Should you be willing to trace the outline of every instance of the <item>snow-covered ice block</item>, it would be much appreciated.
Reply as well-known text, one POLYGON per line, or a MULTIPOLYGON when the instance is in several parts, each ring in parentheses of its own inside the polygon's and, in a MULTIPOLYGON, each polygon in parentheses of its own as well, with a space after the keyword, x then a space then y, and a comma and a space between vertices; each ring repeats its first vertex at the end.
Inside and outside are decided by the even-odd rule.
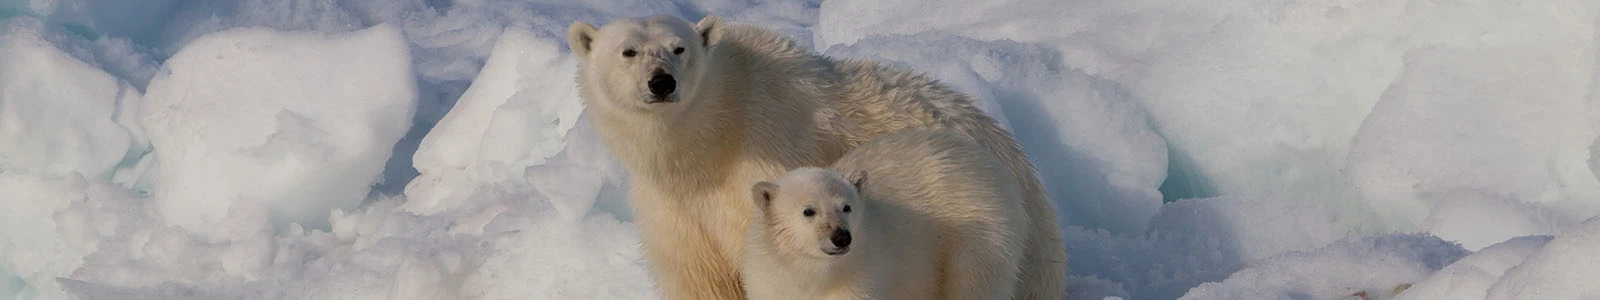
POLYGON ((1600 296, 1600 285, 1595 284, 1596 277, 1600 277, 1600 258, 1595 255, 1596 249, 1600 249, 1600 216, 1588 220, 1551 240, 1521 263, 1509 270, 1488 290, 1487 300, 1540 299, 1592 299, 1600 296))
POLYGON ((1351 149, 1349 175, 1364 199, 1393 231, 1425 230, 1474 250, 1515 236, 1555 234, 1557 229, 1600 212, 1593 199, 1600 196, 1600 185, 1586 167, 1595 119, 1587 108, 1587 73, 1594 62, 1592 53, 1581 59, 1565 49, 1517 45, 1485 47, 1430 47, 1411 50, 1405 57, 1404 73, 1389 87, 1362 126, 1351 149), (1490 225, 1480 221, 1487 219, 1497 220, 1490 225))
POLYGON ((544 163, 563 149, 566 136, 577 123, 583 107, 577 96, 576 80, 577 62, 569 52, 563 52, 560 41, 539 37, 526 30, 513 28, 505 31, 482 71, 455 105, 423 139, 413 159, 413 164, 420 173, 406 188, 407 202, 402 208, 415 213, 430 214, 458 207, 482 185, 497 184, 510 179, 522 181, 525 167, 544 163))
POLYGON ((1456 261, 1441 269, 1434 275, 1413 285, 1392 299, 1396 300, 1461 299, 1485 299, 1487 291, 1509 269, 1520 264, 1528 257, 1540 249, 1551 240, 1552 236, 1527 236, 1515 238, 1489 246, 1456 261))
POLYGON ((91 179, 109 179, 125 159, 136 160, 148 147, 137 125, 131 118, 142 94, 132 86, 91 65, 73 57, 54 46, 40 34, 41 26, 28 19, 0 21, 0 173, 36 173, 48 176, 63 176, 75 172, 91 179))
MULTIPOLYGON (((68 275, 82 264, 82 258, 97 247, 100 237, 84 234, 86 220, 56 214, 76 203, 87 201, 90 182, 75 174, 64 178, 56 178, 11 174, 0 174, 0 217, 0 265, 0 269, 13 273, 22 280, 14 292, 31 294, 41 298, 63 298, 54 278, 68 275)), ((8 294, 6 290, 0 288, 0 295, 8 294)), ((9 282, 11 278, 0 278, 9 282)))
POLYGON ((1291 252, 1251 264, 1222 281, 1202 284, 1192 289, 1180 299, 1343 299, 1361 294, 1368 299, 1388 299, 1402 286, 1425 279, 1439 269, 1469 253, 1456 244, 1423 234, 1396 234, 1353 240, 1344 240, 1316 250, 1304 252, 1291 252))
POLYGON ((162 71, 152 80, 139 116, 154 148, 159 177, 153 189, 158 208, 166 222, 212 238, 249 234, 266 222, 262 208, 267 208, 274 224, 300 223, 322 228, 332 208, 352 208, 366 197, 396 143, 407 130, 416 104, 415 79, 411 71, 408 47, 395 27, 387 24, 345 34, 285 32, 254 28, 228 30, 198 38, 166 61, 162 71))

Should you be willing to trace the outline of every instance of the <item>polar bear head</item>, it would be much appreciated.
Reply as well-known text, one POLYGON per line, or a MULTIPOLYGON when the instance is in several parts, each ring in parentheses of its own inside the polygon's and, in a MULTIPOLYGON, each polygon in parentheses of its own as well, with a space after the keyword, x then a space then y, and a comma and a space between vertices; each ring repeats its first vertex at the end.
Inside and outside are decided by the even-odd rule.
POLYGON ((620 19, 598 28, 580 21, 572 24, 568 31, 569 46, 580 59, 581 67, 579 83, 583 97, 590 105, 611 111, 650 114, 671 113, 681 109, 694 99, 714 42, 720 34, 721 19, 713 15, 703 19, 697 24, 692 24, 682 18, 665 16, 620 19))
POLYGON ((853 240, 852 230, 860 229, 862 217, 861 187, 865 183, 866 172, 862 170, 852 172, 848 175, 816 167, 802 167, 794 170, 780 177, 774 182, 760 181, 752 187, 753 197, 760 216, 755 219, 754 230, 764 230, 763 235, 774 250, 794 255, 822 258, 838 257, 849 253, 853 240))

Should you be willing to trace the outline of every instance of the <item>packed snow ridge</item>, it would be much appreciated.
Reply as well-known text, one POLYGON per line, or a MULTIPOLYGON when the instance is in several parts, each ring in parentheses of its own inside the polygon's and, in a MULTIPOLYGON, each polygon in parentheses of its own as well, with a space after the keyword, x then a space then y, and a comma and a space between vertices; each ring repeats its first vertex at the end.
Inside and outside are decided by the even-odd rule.
POLYGON ((590 129, 576 91, 577 62, 561 37, 573 20, 601 24, 619 18, 665 13, 695 20, 709 14, 772 28, 825 55, 879 60, 931 74, 966 94, 1018 136, 1050 190, 1070 257, 1072 299, 1580 299, 1600 297, 1593 251, 1600 248, 1600 2, 1584 0, 1498 1, 1211 2, 1006 0, 1002 1, 672 1, 226 0, 222 1, 0 0, 0 299, 649 299, 655 297, 627 200, 625 174, 590 129))

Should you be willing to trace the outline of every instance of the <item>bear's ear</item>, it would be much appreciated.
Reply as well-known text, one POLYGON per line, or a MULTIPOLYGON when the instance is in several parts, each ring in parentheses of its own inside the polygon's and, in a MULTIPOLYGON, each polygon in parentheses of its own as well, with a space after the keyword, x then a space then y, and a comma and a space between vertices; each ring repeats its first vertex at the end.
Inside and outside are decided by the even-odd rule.
POLYGON ((752 186, 752 197, 755 204, 758 208, 764 211, 769 208, 773 198, 778 191, 779 187, 773 183, 765 181, 760 181, 752 186))
POLYGON ((707 47, 720 39, 722 30, 722 19, 717 15, 712 14, 707 16, 698 22, 695 27, 697 34, 701 37, 702 45, 703 47, 707 47))
POLYGON ((595 27, 585 22, 580 21, 576 21, 569 26, 568 37, 569 46, 574 52, 580 56, 586 56, 593 48, 594 37, 597 32, 595 27))
POLYGON ((865 183, 867 179, 867 171, 864 169, 858 169, 854 171, 847 175, 847 180, 859 191, 861 190, 865 183))

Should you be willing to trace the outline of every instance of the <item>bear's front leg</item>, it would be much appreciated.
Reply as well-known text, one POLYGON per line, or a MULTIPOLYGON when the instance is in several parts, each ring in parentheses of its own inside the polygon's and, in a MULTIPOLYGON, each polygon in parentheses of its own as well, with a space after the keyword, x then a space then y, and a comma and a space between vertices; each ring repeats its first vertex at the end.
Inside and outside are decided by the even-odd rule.
POLYGON ((641 228, 642 239, 649 265, 656 276, 657 290, 661 293, 662 299, 675 300, 716 299, 741 300, 745 298, 736 266, 730 265, 708 236, 696 226, 655 226, 641 228))
POLYGON ((658 293, 662 299, 675 300, 721 299, 736 300, 746 299, 740 281, 738 265, 732 264, 706 229, 693 219, 696 215, 671 202, 676 200, 651 195, 662 195, 639 184, 630 192, 633 196, 635 215, 638 219, 642 245, 649 268, 655 278, 658 293))

